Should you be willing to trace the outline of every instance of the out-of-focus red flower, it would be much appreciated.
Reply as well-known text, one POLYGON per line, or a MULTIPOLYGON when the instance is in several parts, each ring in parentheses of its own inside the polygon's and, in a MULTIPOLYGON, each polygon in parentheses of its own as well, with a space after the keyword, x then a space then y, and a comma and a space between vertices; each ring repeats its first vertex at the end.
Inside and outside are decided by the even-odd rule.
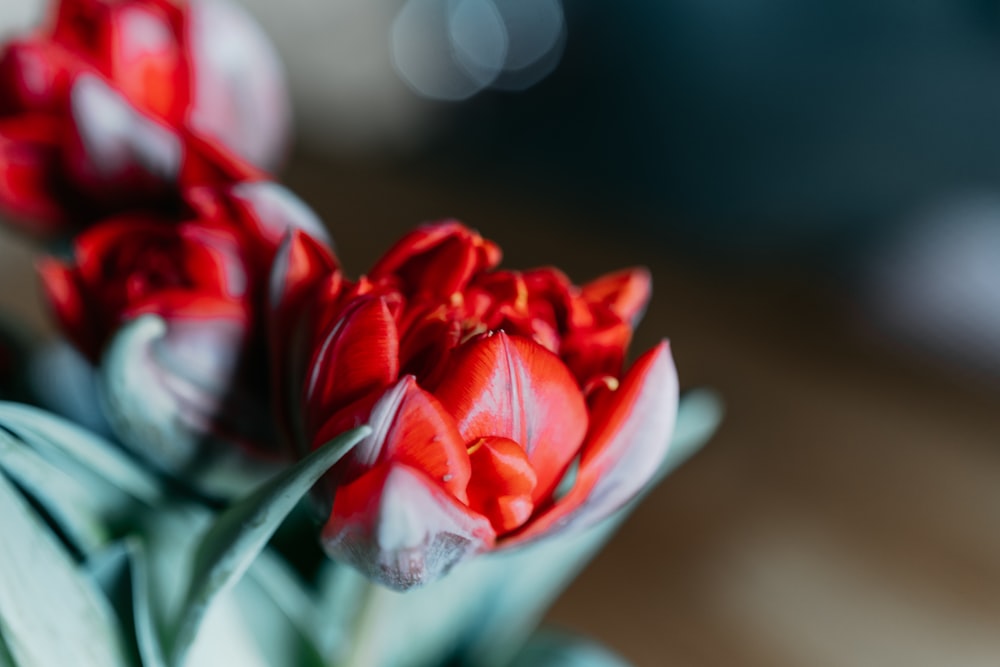
MULTIPOLYGON (((130 374, 137 368, 147 375, 142 395, 129 397, 130 405, 118 405, 119 415, 108 415, 114 427, 116 417, 128 416, 127 428, 140 431, 138 421, 178 416, 171 428, 184 428, 190 442, 208 434, 260 449, 274 449, 274 434, 266 405, 270 404, 262 308, 265 301, 269 268, 283 236, 292 228, 325 241, 322 225, 307 207, 283 187, 268 181, 199 188, 186 191, 186 216, 179 221, 151 214, 127 214, 101 221, 75 237, 71 262, 48 257, 39 264, 45 295, 64 335, 93 363, 100 363, 110 343, 146 314, 162 321, 162 330, 128 349, 130 357, 122 367, 130 374), (156 400, 154 407, 142 403, 156 400)), ((150 427, 140 434, 149 440, 150 427)), ((168 435, 179 441, 183 438, 175 432, 168 435)), ((143 447, 140 437, 134 446, 143 447)))
POLYGON ((349 562, 383 584, 402 589, 432 581, 471 554, 531 540, 572 525, 588 525, 610 514, 638 492, 654 473, 667 449, 676 411, 677 379, 666 341, 646 353, 622 376, 622 362, 631 334, 651 292, 648 274, 640 269, 618 272, 579 288, 554 268, 520 272, 494 270, 501 257, 497 246, 456 222, 420 227, 389 251, 365 279, 345 281, 334 258, 304 235, 292 235, 277 256, 271 286, 272 355, 280 361, 275 378, 285 392, 278 407, 287 432, 301 450, 318 447, 349 428, 366 423, 374 430, 331 475, 336 492, 322 538, 329 555, 349 562), (575 460, 578 464, 572 484, 565 479, 575 460))
POLYGON ((0 206, 36 235, 51 236, 140 204, 149 207, 173 204, 184 185, 261 178, 260 170, 272 169, 284 154, 289 120, 288 98, 280 63, 265 35, 240 8, 223 0, 193 0, 188 4, 167 0, 59 0, 46 27, 35 34, 6 44, 0 57, 0 206))

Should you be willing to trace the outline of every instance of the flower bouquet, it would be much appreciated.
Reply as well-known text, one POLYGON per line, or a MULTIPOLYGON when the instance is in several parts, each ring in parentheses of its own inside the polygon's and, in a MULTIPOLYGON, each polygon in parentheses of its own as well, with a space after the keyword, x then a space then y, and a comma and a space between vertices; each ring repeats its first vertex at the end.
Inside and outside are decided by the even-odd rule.
POLYGON ((388 249, 363 277, 344 275, 323 222, 270 174, 286 152, 289 110, 282 69, 264 34, 240 9, 222 0, 60 0, 41 29, 7 43, 0 58, 0 207, 6 220, 44 246, 39 272, 49 307, 68 345, 26 347, 23 336, 3 339, 4 402, 0 402, 0 666, 330 665, 362 667, 448 665, 617 665, 620 659, 587 641, 535 630, 547 606, 596 552, 642 494, 706 440, 720 417, 718 402, 706 391, 678 398, 677 376, 666 341, 641 355, 624 371, 627 347, 652 289, 644 269, 625 270, 577 287, 557 269, 500 270, 500 247, 454 220, 420 226, 388 249))

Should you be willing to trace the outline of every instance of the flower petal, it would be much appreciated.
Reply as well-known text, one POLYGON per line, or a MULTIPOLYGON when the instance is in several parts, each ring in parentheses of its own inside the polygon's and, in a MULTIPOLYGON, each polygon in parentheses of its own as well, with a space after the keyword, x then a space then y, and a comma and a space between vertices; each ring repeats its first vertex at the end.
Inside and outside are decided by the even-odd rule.
POLYGON ((592 426, 582 453, 579 469, 573 487, 549 509, 530 522, 525 530, 505 544, 520 544, 554 531, 572 527, 585 527, 605 518, 632 498, 652 478, 667 452, 677 412, 678 398, 678 381, 668 343, 664 341, 637 360, 616 391, 602 394, 592 413, 592 426))
POLYGON ((308 413, 324 419, 337 410, 369 393, 380 392, 396 380, 399 370, 399 343, 395 322, 384 299, 377 297, 362 297, 351 304, 334 324, 323 340, 319 341, 309 365, 309 375, 304 392, 304 402, 308 413))
POLYGON ((171 128, 143 114, 97 75, 85 74, 77 77, 70 93, 72 139, 67 146, 67 169, 74 182, 92 194, 101 194, 113 200, 125 196, 132 198, 162 194, 169 183, 173 183, 179 175, 184 150, 179 137, 171 128))
POLYGON ((404 590, 434 582, 467 557, 490 548, 495 537, 487 519, 468 509, 421 472, 404 465, 388 463, 371 471, 353 483, 338 489, 331 515, 322 533, 323 547, 332 558, 348 562, 374 580, 396 590, 404 590))
POLYGON ((94 323, 103 319, 103 314, 96 311, 86 298, 86 290, 81 289, 78 272, 73 268, 53 258, 46 257, 39 260, 37 264, 37 270, 40 276, 44 297, 59 323, 61 332, 91 361, 95 362, 99 359, 103 342, 99 329, 94 323))
POLYGON ((532 496, 536 503, 549 495, 579 449, 587 429, 588 418, 586 405, 576 381, 558 357, 531 340, 499 332, 468 342, 454 351, 452 361, 435 393, 444 406, 454 417, 462 437, 470 443, 484 437, 499 436, 513 440, 522 446, 539 480, 532 496))
POLYGON ((285 74, 280 58, 266 33, 237 2, 212 1, 187 4, 187 44, 191 70, 194 101, 187 119, 196 132, 220 142, 256 166, 271 171, 285 159, 291 132, 291 111, 285 74))
POLYGON ((651 295, 652 288, 650 272, 642 267, 621 270, 607 274, 582 287, 581 292, 584 299, 593 304, 601 304, 611 309, 615 314, 634 328, 642 317, 651 295))
POLYGON ((452 418, 432 395, 419 387, 412 376, 407 376, 381 394, 374 402, 362 400, 332 417, 314 439, 314 446, 319 446, 344 431, 366 422, 374 431, 355 447, 341 472, 340 479, 349 482, 381 464, 391 461, 407 465, 422 472, 463 503, 467 501, 467 489, 471 474, 471 466, 465 443, 458 431, 452 418), (364 416, 358 415, 361 410, 368 412, 364 416))
POLYGON ((287 188, 272 181, 243 181, 233 186, 230 191, 232 197, 245 214, 244 220, 253 226, 254 230, 272 246, 277 249, 288 230, 301 230, 323 244, 332 247, 329 235, 321 220, 306 204, 287 188))
POLYGON ((450 221, 431 225, 423 225, 404 237, 379 260, 369 274, 373 281, 394 277, 399 280, 401 289, 409 296, 420 295, 438 298, 448 298, 454 293, 462 290, 476 274, 494 267, 499 263, 501 255, 498 246, 457 222, 450 221))
POLYGON ((303 232, 293 229, 287 235, 276 253, 270 276, 267 325, 272 382, 277 388, 274 394, 276 419, 286 438, 294 449, 305 451, 308 445, 299 420, 292 416, 301 414, 299 402, 308 362, 308 351, 311 347, 309 318, 303 307, 320 284, 326 281, 330 290, 339 291, 341 282, 337 261, 328 249, 303 232))
POLYGON ((44 235, 59 231, 67 216, 65 208, 60 203, 68 198, 57 193, 57 180, 55 176, 59 163, 59 124, 56 118, 38 115, 31 115, 18 118, 0 120, 0 207, 16 218, 25 220, 22 227, 29 231, 44 235))
POLYGON ((469 451, 472 468, 472 479, 469 486, 469 506, 474 510, 488 517, 498 536, 522 525, 530 516, 534 509, 532 494, 537 483, 537 477, 520 444, 506 438, 490 437, 480 439, 469 451))
POLYGON ((188 72, 177 36, 162 8, 154 5, 135 3, 120 3, 109 10, 103 33, 110 77, 120 91, 134 104, 144 111, 166 119, 175 124, 183 122, 184 111, 189 105, 189 91, 188 72))

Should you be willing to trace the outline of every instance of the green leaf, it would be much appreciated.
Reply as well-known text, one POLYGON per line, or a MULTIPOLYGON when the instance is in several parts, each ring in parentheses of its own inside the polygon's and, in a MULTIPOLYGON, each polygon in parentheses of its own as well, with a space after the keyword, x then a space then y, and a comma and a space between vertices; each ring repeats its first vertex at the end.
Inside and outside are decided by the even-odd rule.
POLYGON ((162 497, 162 491, 157 480, 119 448, 105 440, 66 420, 31 406, 7 402, 0 402, 0 424, 30 445, 47 459, 68 463, 96 475, 137 499, 154 505, 162 497))
POLYGON ((294 466, 286 470, 245 499, 234 504, 216 518, 201 540, 196 553, 186 597, 178 619, 171 649, 172 664, 180 666, 196 635, 200 622, 213 598, 233 585, 243 575, 285 518, 320 478, 370 432, 370 428, 363 426, 341 435, 294 466))
POLYGON ((109 534, 104 521, 105 512, 98 497, 93 494, 72 475, 53 465, 7 432, 0 430, 0 467, 27 493, 38 502, 74 546, 83 553, 92 553, 108 540, 109 534))
POLYGON ((149 571, 145 547, 138 537, 129 537, 110 546, 97 554, 87 562, 88 570, 115 606, 121 624, 131 629, 130 638, 133 643, 133 654, 137 656, 142 667, 166 667, 161 641, 154 620, 149 587, 149 571))
MULTIPOLYGON (((629 663, 591 640, 583 639, 567 634, 543 630, 533 635, 508 667, 629 667, 629 663)), ((471 662, 469 667, 479 667, 471 662)))
POLYGON ((108 603, 92 581, 79 570, 58 540, 5 477, 0 473, 0 505, 2 509, 4 532, 0 545, 0 632, 12 662, 20 667, 62 667, 69 665, 84 667, 111 667, 127 664, 119 631, 108 603))

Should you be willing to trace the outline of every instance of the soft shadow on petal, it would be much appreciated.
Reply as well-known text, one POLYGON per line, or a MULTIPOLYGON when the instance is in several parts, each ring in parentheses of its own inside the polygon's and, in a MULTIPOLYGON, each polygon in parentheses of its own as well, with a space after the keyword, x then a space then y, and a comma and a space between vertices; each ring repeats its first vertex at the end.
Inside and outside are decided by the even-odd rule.
POLYGON ((592 427, 582 451, 579 469, 573 487, 549 509, 531 521, 526 528, 504 545, 519 544, 567 527, 581 528, 592 524, 608 516, 640 491, 655 474, 667 452, 676 418, 678 402, 678 380, 668 344, 665 340, 635 362, 617 390, 602 396, 592 413, 592 427))
POLYGON ((435 581, 464 559, 493 545, 494 535, 488 519, 471 511, 423 474, 407 466, 387 464, 373 470, 352 484, 338 489, 332 514, 323 531, 323 546, 332 558, 345 561, 379 583, 397 590, 404 590, 435 581))

